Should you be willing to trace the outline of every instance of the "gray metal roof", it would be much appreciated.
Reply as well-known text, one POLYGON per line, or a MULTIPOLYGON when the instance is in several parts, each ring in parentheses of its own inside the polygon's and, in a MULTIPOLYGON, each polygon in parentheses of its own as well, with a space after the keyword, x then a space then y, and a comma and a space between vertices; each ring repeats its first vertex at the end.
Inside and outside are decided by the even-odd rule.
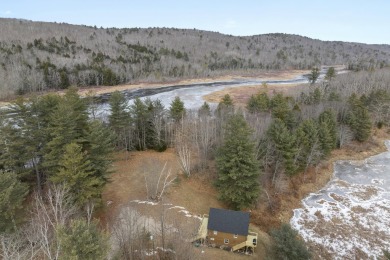
POLYGON ((213 208, 210 208, 208 224, 208 229, 227 233, 235 234, 247 236, 248 235, 249 219, 249 213, 247 212, 229 210, 213 208))

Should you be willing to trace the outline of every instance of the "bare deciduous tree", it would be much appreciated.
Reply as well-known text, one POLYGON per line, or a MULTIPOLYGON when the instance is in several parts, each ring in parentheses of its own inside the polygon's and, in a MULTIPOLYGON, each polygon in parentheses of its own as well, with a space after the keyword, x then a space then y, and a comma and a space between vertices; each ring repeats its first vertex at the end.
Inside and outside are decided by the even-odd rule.
POLYGON ((188 116, 182 119, 179 123, 178 127, 176 128, 175 135, 175 147, 181 167, 183 171, 187 176, 191 176, 192 164, 191 166, 192 158, 192 136, 193 132, 192 128, 193 122, 188 116))
POLYGON ((156 201, 160 201, 160 200, 170 185, 175 181, 176 177, 172 175, 172 171, 167 166, 167 162, 163 165, 154 161, 150 160, 145 160, 143 164, 144 165, 143 170, 144 168, 143 175, 144 173, 145 184, 147 195, 147 199, 151 199, 156 201))
POLYGON ((70 196, 69 190, 62 185, 54 185, 49 188, 46 196, 42 196, 38 194, 35 195, 33 207, 33 216, 30 224, 37 239, 36 243, 40 245, 40 248, 48 259, 58 259, 60 252, 60 244, 57 238, 57 231, 58 227, 63 226, 77 213, 77 209, 70 196))

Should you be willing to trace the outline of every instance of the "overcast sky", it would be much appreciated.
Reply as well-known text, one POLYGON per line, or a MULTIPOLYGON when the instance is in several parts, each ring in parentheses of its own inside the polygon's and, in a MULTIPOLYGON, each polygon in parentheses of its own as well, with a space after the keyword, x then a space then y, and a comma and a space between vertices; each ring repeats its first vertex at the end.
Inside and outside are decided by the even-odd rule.
POLYGON ((221 32, 225 34, 240 35, 251 35, 269 33, 287 33, 296 34, 322 40, 334 40, 369 43, 390 44, 390 0, 260 0, 167 0, 141 0, 137 1, 133 0, 25 0, 0 0, 0 17, 21 18, 36 21, 61 22, 73 24, 81 24, 102 27, 128 28, 133 27, 162 27, 191 28, 221 32))

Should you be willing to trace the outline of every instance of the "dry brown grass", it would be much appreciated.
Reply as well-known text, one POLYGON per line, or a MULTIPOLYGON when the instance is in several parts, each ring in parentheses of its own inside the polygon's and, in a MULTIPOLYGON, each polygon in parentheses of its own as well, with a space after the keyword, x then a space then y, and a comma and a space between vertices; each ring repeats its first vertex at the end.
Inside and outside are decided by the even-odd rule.
POLYGON ((244 75, 246 76, 232 74, 223 76, 210 77, 204 78, 186 79, 167 82, 159 82, 153 83, 145 82, 141 82, 134 84, 127 84, 115 86, 105 86, 91 87, 80 89, 79 93, 82 95, 86 95, 88 92, 92 92, 96 94, 101 94, 110 93, 116 91, 120 91, 133 89, 146 88, 155 88, 167 86, 178 85, 183 85, 201 83, 207 83, 219 81, 231 81, 237 79, 248 79, 253 78, 265 80, 280 80, 291 79, 303 74, 310 72, 306 70, 279 70, 277 71, 262 71, 257 74, 244 75))
MULTIPOLYGON (((109 229, 122 208, 130 206, 139 212, 143 215, 154 218, 158 215, 161 208, 158 206, 150 206, 142 204, 137 204, 130 201, 137 200, 146 200, 146 190, 144 180, 143 170, 145 167, 144 163, 152 161, 156 164, 167 163, 172 169, 172 173, 178 174, 179 178, 177 182, 169 189, 164 199, 164 203, 171 203, 177 206, 182 206, 192 214, 197 215, 207 214, 210 207, 225 208, 227 206, 217 199, 217 191, 208 177, 206 177, 207 172, 200 173, 189 178, 185 177, 181 172, 175 153, 173 149, 169 149, 165 152, 161 153, 153 151, 133 152, 120 152, 115 155, 116 160, 113 165, 113 172, 110 177, 110 181, 106 186, 103 195, 104 207, 97 215, 103 226, 109 229)), ((264 259, 270 247, 270 239, 268 235, 255 226, 251 226, 251 230, 258 232, 259 236, 258 246, 255 254, 250 257, 207 247, 201 247, 196 250, 202 250, 205 252, 200 254, 200 259, 264 259)), ((183 222, 188 219, 179 214, 183 222)))
POLYGON ((370 140, 364 143, 359 143, 355 142, 342 149, 334 150, 328 160, 318 167, 317 172, 312 167, 308 172, 304 181, 302 173, 292 177, 290 183, 290 189, 283 193, 279 193, 269 185, 267 187, 268 192, 275 203, 273 210, 269 210, 267 197, 262 196, 258 209, 255 209, 252 214, 254 223, 258 225, 263 230, 267 231, 278 226, 282 223, 288 223, 293 215, 293 209, 300 208, 302 199, 312 192, 316 192, 325 186, 333 176, 333 163, 339 160, 362 160, 371 156, 378 154, 387 150, 384 141, 390 139, 390 134, 387 129, 375 129, 370 140))
MULTIPOLYGON (((114 86, 94 86, 82 88, 79 89, 79 93, 81 96, 94 95, 99 95, 109 93, 116 91, 132 90, 144 88, 156 88, 168 86, 192 84, 201 83, 209 83, 219 81, 231 81, 237 79, 248 79, 277 80, 291 79, 298 76, 309 72, 306 70, 277 70, 275 71, 261 71, 258 73, 252 73, 247 75, 239 74, 230 74, 222 76, 210 77, 205 78, 185 79, 173 81, 165 82, 157 82, 153 83, 147 82, 140 82, 132 84, 126 84, 114 86)), ((6 99, 0 99, 0 107, 8 106, 16 97, 13 95, 7 95, 6 99)), ((42 93, 36 93, 42 95, 49 93, 56 93, 62 95, 66 91, 62 90, 56 91, 49 91, 42 93)), ((28 99, 32 94, 27 94, 23 96, 28 99)))
POLYGON ((297 86, 301 86, 303 84, 274 84, 270 85, 264 86, 263 85, 241 86, 243 87, 227 88, 222 90, 214 92, 203 97, 204 101, 215 103, 219 103, 226 94, 230 95, 236 105, 241 106, 246 105, 250 97, 259 93, 266 93, 271 96, 275 92, 283 93, 288 95, 289 93, 297 91, 297 86))
MULTIPOLYGON (((207 175, 216 170, 211 167, 210 172, 199 173, 188 178, 181 174, 179 164, 173 149, 169 149, 165 152, 160 153, 153 151, 123 153, 117 153, 113 168, 114 172, 110 177, 111 182, 107 184, 103 196, 104 202, 113 201, 110 205, 106 206, 98 215, 103 224, 111 225, 109 220, 114 219, 120 209, 128 204, 130 200, 146 200, 146 191, 143 173, 145 159, 157 163, 168 163, 174 173, 179 175, 178 181, 167 192, 164 201, 175 205, 184 207, 191 213, 196 215, 207 214, 210 207, 227 208, 224 204, 217 199, 217 192, 207 175)), ((282 192, 274 190, 271 186, 266 185, 272 201, 272 210, 269 206, 267 198, 263 193, 257 208, 251 211, 251 222, 257 225, 251 225, 251 229, 259 233, 259 244, 255 254, 250 259, 264 259, 269 253, 271 243, 269 235, 264 232, 277 227, 282 223, 288 223, 292 216, 293 209, 301 207, 301 200, 310 193, 320 190, 333 177, 333 163, 338 160, 358 159, 364 159, 372 155, 385 151, 384 140, 389 139, 390 135, 386 129, 376 129, 371 140, 363 144, 354 143, 344 148, 333 151, 329 159, 320 166, 316 172, 313 168, 309 170, 304 182, 302 174, 292 177, 287 188, 282 192)), ((216 249, 202 247, 198 249, 205 252, 200 254, 202 259, 240 259, 248 256, 243 256, 216 249)), ((137 206, 139 211, 150 216, 154 215, 153 207, 137 206)), ((315 251, 320 252, 320 248, 315 251)))

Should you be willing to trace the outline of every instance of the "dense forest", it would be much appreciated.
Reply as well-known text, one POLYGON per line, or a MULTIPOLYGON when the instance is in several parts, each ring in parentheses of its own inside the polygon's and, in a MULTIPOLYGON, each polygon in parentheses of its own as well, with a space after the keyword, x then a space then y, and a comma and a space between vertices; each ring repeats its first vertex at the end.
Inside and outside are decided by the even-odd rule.
POLYGON ((123 29, 111 28, 100 28, 56 23, 34 22, 25 20, 0 18, 0 79, 1 98, 23 93, 54 89, 65 89, 70 86, 113 85, 138 81, 159 82, 185 78, 204 77, 235 72, 247 73, 273 69, 310 69, 315 66, 343 64, 353 70, 365 70, 386 67, 390 62, 390 45, 372 45, 357 43, 322 41, 296 35, 280 34, 270 34, 239 37, 212 32, 193 29, 155 28, 127 28, 123 29))
MULTIPOLYGON (((280 93, 259 93, 250 98, 245 108, 237 108, 230 96, 226 95, 213 112, 206 102, 198 111, 187 110, 180 98, 176 97, 169 107, 164 107, 159 100, 137 99, 130 106, 121 92, 115 92, 110 99, 110 114, 107 121, 103 122, 93 116, 94 97, 81 99, 74 88, 70 88, 64 96, 48 95, 32 98, 28 101, 21 99, 16 101, 1 119, 0 136, 0 237, 2 257, 6 259, 22 258, 70 259, 105 259, 108 254, 124 259, 142 259, 151 242, 146 234, 148 230, 134 229, 131 234, 118 222, 111 229, 113 238, 120 245, 114 249, 105 232, 101 231, 93 218, 94 209, 102 206, 101 195, 109 176, 113 150, 125 151, 153 149, 162 152, 169 147, 174 148, 184 173, 188 178, 200 174, 215 184, 221 199, 232 209, 253 209, 252 221, 261 226, 265 215, 258 215, 255 209, 262 204, 266 204, 271 216, 277 211, 278 203, 276 194, 284 192, 285 184, 292 176, 301 175, 304 183, 308 169, 327 159, 333 149, 355 142, 364 142, 370 139, 372 127, 381 128, 387 126, 390 118, 390 71, 385 69, 347 73, 306 87, 304 91, 292 96, 286 96, 280 93), (30 207, 23 207, 27 200, 30 207), (264 200, 263 192, 269 196, 264 200)), ((197 257, 189 253, 190 246, 173 239, 168 244, 169 234, 173 237, 183 236, 163 225, 160 233, 156 234, 153 247, 160 248, 159 255, 165 259, 189 259, 197 257)), ((166 174, 162 190, 148 194, 150 200, 160 201, 163 191, 173 180, 166 174)), ((270 232, 275 235, 276 247, 278 239, 292 231, 284 225, 281 230, 270 232)), ((300 246, 302 259, 307 259, 309 255, 304 247, 300 246)), ((137 216, 127 218, 135 225, 137 216)))

